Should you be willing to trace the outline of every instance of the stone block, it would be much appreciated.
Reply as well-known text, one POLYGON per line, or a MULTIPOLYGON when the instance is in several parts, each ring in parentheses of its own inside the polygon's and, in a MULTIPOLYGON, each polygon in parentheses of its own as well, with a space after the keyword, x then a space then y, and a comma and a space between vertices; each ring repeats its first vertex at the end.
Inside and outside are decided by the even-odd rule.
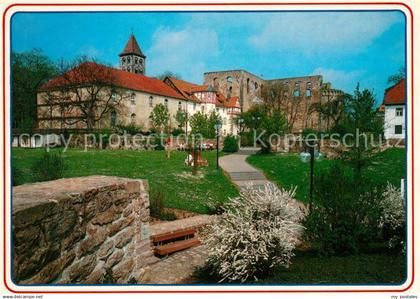
POLYGON ((112 222, 120 217, 120 213, 117 212, 114 207, 113 207, 101 213, 96 216, 91 220, 92 224, 98 225, 102 225, 107 224, 112 222))
POLYGON ((127 244, 131 241, 134 235, 134 229, 133 227, 129 227, 120 232, 116 235, 114 240, 115 242, 115 247, 120 248, 124 247, 127 244))
POLYGON ((135 218, 134 214, 131 214, 131 215, 119 219, 113 223, 108 225, 107 228, 107 232, 109 236, 112 236, 126 227, 130 225, 134 222, 134 218, 135 218))
POLYGON ((34 276, 29 279, 21 281, 20 284, 34 284, 49 283, 58 278, 62 271, 74 260, 75 256, 74 250, 69 252, 65 252, 59 259, 54 260, 48 264, 38 273, 34 276))
POLYGON ((115 265, 117 264, 123 259, 124 255, 124 251, 120 249, 116 249, 109 257, 106 262, 105 267, 106 268, 110 269, 111 268, 115 265))
POLYGON ((100 259, 107 259, 112 252, 113 252, 114 246, 114 240, 110 239, 108 240, 102 244, 98 251, 97 256, 100 259))
POLYGON ((134 262, 133 258, 129 258, 118 264, 112 268, 112 274, 117 283, 122 283, 127 282, 131 272, 132 272, 134 266, 134 262))
POLYGON ((95 253, 84 257, 73 264, 72 264, 68 270, 68 276, 71 282, 79 282, 89 276, 91 272, 92 272, 96 265, 96 257, 95 253))
POLYGON ((140 192, 142 190, 141 181, 137 180, 134 180, 126 182, 125 187, 126 191, 129 193, 133 193, 140 192))
POLYGON ((86 239, 82 240, 78 248, 78 257, 80 257, 92 252, 96 250, 105 240, 107 236, 105 227, 95 227, 97 228, 90 227, 91 230, 86 239))

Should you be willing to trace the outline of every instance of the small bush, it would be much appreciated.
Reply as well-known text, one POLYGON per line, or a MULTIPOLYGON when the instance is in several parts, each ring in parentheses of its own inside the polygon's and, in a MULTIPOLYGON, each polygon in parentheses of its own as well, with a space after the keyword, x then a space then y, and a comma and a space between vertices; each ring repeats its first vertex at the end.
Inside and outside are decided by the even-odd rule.
POLYGON ((150 189, 150 215, 155 218, 168 221, 175 220, 177 219, 175 214, 166 211, 164 205, 164 201, 165 195, 162 188, 160 187, 155 187, 150 189))
POLYGON ((378 240, 379 236, 377 227, 379 222, 380 212, 379 203, 381 200, 380 186, 375 186, 365 179, 363 183, 356 183, 350 170, 341 165, 337 164, 332 166, 329 170, 317 176, 314 193, 314 200, 311 212, 306 219, 304 223, 306 229, 306 238, 317 245, 319 252, 323 255, 343 255, 357 253, 367 249, 370 242, 378 240))
POLYGON ((223 281, 234 282, 244 282, 248 280, 255 280, 267 276, 274 267, 279 266, 289 267, 294 249, 303 227, 299 223, 303 217, 303 213, 293 202, 294 192, 283 191, 272 185, 268 185, 261 189, 247 188, 241 192, 240 197, 233 199, 226 205, 226 210, 210 228, 208 237, 205 241, 211 251, 205 267, 219 278, 219 282, 223 281))
POLYGON ((236 137, 231 135, 229 135, 225 137, 224 142, 223 151, 231 153, 236 152, 239 150, 238 141, 236 137))
POLYGON ((379 228, 383 230, 384 237, 388 244, 388 247, 393 250, 405 250, 405 208, 401 194, 400 190, 389 183, 382 195, 382 200, 380 201, 380 205, 382 214, 380 218, 379 228))
POLYGON ((183 129, 177 128, 173 130, 172 130, 171 134, 174 136, 178 136, 182 134, 185 134, 185 130, 183 129))
POLYGON ((134 124, 123 125, 121 124, 117 126, 117 127, 121 134, 122 134, 125 132, 128 134, 133 135, 137 135, 135 134, 141 133, 142 129, 142 127, 134 124))
POLYGON ((23 173, 22 170, 13 166, 12 169, 12 185, 15 186, 20 185, 21 183, 23 173))
POLYGON ((64 158, 60 152, 51 152, 45 151, 39 160, 34 163, 31 168, 33 174, 34 174, 36 181, 46 181, 58 179, 63 177, 64 172, 67 167, 64 158))
POLYGON ((164 144, 165 139, 161 134, 160 136, 156 136, 153 140, 153 149, 156 150, 163 150, 165 149, 165 145, 164 144))

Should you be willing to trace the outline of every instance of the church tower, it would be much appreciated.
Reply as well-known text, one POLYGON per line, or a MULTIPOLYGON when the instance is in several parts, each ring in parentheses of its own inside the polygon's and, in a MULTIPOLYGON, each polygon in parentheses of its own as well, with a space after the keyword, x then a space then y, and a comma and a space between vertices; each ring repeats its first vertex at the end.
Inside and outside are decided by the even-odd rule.
POLYGON ((142 52, 140 48, 134 35, 132 33, 123 51, 119 54, 120 64, 120 68, 123 70, 134 73, 139 74, 145 75, 145 64, 146 56, 142 52))

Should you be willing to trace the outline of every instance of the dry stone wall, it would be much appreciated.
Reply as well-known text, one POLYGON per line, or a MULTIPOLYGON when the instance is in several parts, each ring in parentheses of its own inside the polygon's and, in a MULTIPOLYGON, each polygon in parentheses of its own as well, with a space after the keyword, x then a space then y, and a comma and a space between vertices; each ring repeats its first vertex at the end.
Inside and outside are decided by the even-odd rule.
POLYGON ((13 276, 16 283, 25 284, 56 283, 61 284, 128 283, 140 283, 156 259, 153 255, 148 232, 149 204, 147 181, 103 176, 86 177, 66 179, 18 186, 13 188, 13 221, 12 226, 13 248, 13 276))

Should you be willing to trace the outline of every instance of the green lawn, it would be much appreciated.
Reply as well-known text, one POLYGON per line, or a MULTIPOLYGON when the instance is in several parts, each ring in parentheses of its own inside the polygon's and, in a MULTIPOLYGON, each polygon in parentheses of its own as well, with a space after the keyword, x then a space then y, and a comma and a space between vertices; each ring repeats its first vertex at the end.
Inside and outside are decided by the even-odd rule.
MULTIPOLYGON (((86 152, 78 149, 69 149, 64 154, 65 160, 68 167, 64 173, 64 177, 73 177, 93 175, 105 175, 144 179, 149 180, 150 188, 160 188, 166 194, 164 202, 166 207, 178 208, 200 213, 208 212, 205 202, 223 202, 238 194, 237 190, 221 170, 217 171, 215 167, 216 151, 201 153, 209 162, 209 167, 200 168, 197 176, 191 176, 191 168, 184 165, 184 160, 187 154, 183 152, 172 151, 169 161, 165 156, 165 151, 141 151, 119 150, 90 150, 86 152)), ((30 170, 31 166, 43 153, 44 149, 31 149, 13 148, 12 153, 12 166, 22 171, 20 183, 34 182, 36 180, 30 170)))
MULTIPOLYGON (((296 196, 300 201, 308 202, 310 165, 308 163, 302 163, 299 158, 299 154, 282 154, 258 155, 249 156, 247 161, 264 172, 269 179, 275 182, 282 187, 289 188, 293 186, 297 187, 296 196)), ((405 149, 392 148, 377 154, 372 159, 372 163, 365 172, 378 183, 385 183, 388 181, 399 187, 401 178, 406 178, 406 162, 405 149)), ((325 159, 319 162, 315 162, 314 175, 315 180, 318 173, 333 164, 334 160, 325 159)))
POLYGON ((378 254, 367 254, 347 256, 320 257, 310 253, 304 253, 298 252, 288 269, 282 268, 276 269, 270 277, 260 281, 257 283, 276 284, 400 284, 404 282, 405 278, 405 270, 406 264, 405 257, 396 255, 378 254))

